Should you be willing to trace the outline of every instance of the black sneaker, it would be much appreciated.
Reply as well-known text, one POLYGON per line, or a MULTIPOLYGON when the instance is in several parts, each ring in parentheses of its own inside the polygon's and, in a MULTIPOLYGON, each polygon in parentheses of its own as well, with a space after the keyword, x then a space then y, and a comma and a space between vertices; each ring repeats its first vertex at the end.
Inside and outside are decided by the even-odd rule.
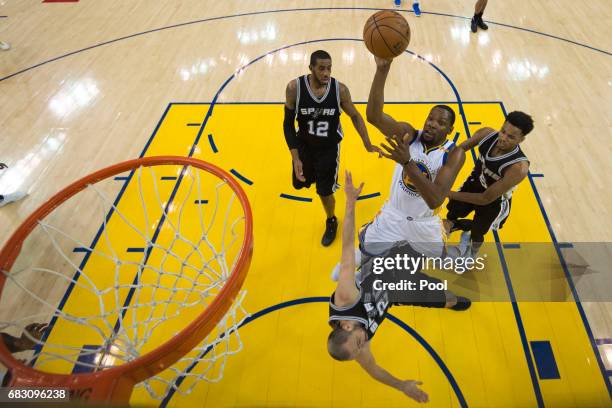
POLYGON ((326 220, 326 228, 321 241, 322 245, 326 247, 332 244, 336 236, 338 224, 337 218, 334 216, 326 220))
POLYGON ((464 311, 471 307, 471 302, 468 298, 460 296, 457 296, 457 303, 449 309, 451 309, 455 311, 464 311))
POLYGON ((478 32, 477 31, 478 23, 475 18, 474 16, 471 21, 471 31, 474 33, 478 32))
MULTIPOLYGON (((478 29, 479 28, 483 30, 488 30, 488 25, 481 19, 483 18, 479 18, 477 22, 478 29)), ((471 30, 474 31, 474 29, 471 30)))

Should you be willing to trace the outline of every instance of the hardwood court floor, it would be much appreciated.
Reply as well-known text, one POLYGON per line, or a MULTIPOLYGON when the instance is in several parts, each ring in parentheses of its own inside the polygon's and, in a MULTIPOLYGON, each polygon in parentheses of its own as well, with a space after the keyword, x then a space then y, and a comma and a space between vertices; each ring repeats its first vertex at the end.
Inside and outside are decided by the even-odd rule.
MULTIPOLYGON (((266 312, 241 329, 245 350, 229 359, 222 382, 197 386, 191 396, 173 395, 168 404, 175 406, 410 406, 412 401, 366 377, 355 363, 335 363, 326 354, 326 298, 334 288, 328 274, 340 255, 338 242, 326 249, 319 246, 323 214, 314 192, 294 191, 290 184, 290 162, 281 130, 283 90, 289 79, 306 72, 308 54, 318 48, 328 49, 334 59, 333 75, 350 87, 354 101, 365 101, 375 65, 359 40, 363 23, 375 8, 389 7, 390 2, 331 1, 302 4, 287 1, 158 3, 111 0, 102 4, 86 1, 73 4, 41 4, 37 1, 7 1, 0 10, 0 39, 11 41, 14 49, 0 54, 1 160, 11 166, 0 178, 2 189, 29 188, 30 197, 0 210, 0 226, 10 232, 40 203, 71 181, 103 166, 142 155, 188 154, 199 134, 194 156, 240 174, 255 213, 255 256, 245 287, 248 292, 245 305, 250 313, 266 312), (313 200, 299 201, 279 197, 282 193, 313 200)), ((458 113, 459 142, 481 126, 500 127, 505 110, 521 109, 533 115, 537 126, 524 145, 533 174, 516 192, 512 216, 497 238, 502 248, 487 264, 509 292, 520 265, 520 249, 502 247, 504 243, 610 241, 610 114, 610 6, 604 1, 589 2, 578 9, 572 1, 489 3, 484 19, 492 21, 489 32, 469 33, 472 3, 423 2, 421 19, 406 11, 414 35, 408 51, 394 62, 386 94, 389 113, 420 126, 432 102, 448 102, 458 113)), ((372 345, 380 363, 400 378, 421 378, 434 406, 610 406, 606 345, 597 348, 593 340, 612 338, 608 305, 571 302, 476 303, 467 314, 412 308, 393 308, 394 321, 386 322, 372 345), (532 341, 550 343, 560 379, 542 379, 532 341)), ((357 224, 370 220, 387 197, 392 164, 365 153, 350 123, 343 117, 346 136, 342 146, 341 167, 353 170, 355 179, 367 182, 364 194, 381 194, 358 202, 357 224)), ((136 391, 132 403, 154 404, 143 392, 136 391)), ((469 159, 457 184, 468 174, 472 163, 469 159)), ((370 128, 372 140, 380 141, 382 136, 370 128)), ((465 278, 448 277, 460 285, 465 278)), ((344 207, 339 193, 337 209, 344 207)))

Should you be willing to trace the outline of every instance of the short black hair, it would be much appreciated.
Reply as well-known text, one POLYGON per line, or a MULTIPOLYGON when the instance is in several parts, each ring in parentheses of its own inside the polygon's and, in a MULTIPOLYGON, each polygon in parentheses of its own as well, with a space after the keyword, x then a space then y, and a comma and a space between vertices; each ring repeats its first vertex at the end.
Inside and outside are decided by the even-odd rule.
POLYGON ((328 337, 328 351, 331 357, 339 361, 346 361, 350 359, 350 353, 344 346, 350 336, 351 332, 345 330, 339 325, 334 325, 333 330, 328 337))
POLYGON ((447 105, 446 105, 438 104, 440 105, 436 105, 431 109, 438 108, 444 110, 448 112, 450 116, 450 125, 453 126, 455 121, 455 114, 454 110, 447 105))
POLYGON ((316 65, 318 59, 330 59, 331 61, 331 57, 329 53, 323 50, 318 50, 314 52, 313 52, 310 57, 310 63, 311 67, 316 65))
POLYGON ((508 114, 506 118, 507 122, 520 129, 523 135, 524 136, 531 132, 534 127, 534 122, 531 116, 523 112, 519 111, 513 111, 508 114))

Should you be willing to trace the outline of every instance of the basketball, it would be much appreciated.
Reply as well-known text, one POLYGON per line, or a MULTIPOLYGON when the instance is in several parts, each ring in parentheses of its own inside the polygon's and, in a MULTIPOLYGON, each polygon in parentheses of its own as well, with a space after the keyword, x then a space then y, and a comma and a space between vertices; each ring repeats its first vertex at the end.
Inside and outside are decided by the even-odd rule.
POLYGON ((406 50, 410 40, 410 28, 408 23, 404 17, 397 12, 384 10, 386 11, 380 11, 372 15, 367 21, 364 27, 363 36, 367 49, 373 54, 381 58, 393 58, 399 55, 406 50))

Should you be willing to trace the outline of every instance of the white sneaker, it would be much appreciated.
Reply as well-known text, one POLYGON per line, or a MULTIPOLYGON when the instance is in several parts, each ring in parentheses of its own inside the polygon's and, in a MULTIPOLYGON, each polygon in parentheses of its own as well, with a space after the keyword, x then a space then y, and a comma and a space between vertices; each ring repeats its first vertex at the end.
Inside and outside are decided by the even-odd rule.
POLYGON ((10 203, 13 202, 23 199, 24 197, 28 195, 28 192, 17 191, 10 194, 5 194, 4 193, 3 198, 0 202, 0 207, 1 207, 10 203))
POLYGON ((11 48, 10 44, 6 42, 0 41, 0 50, 1 50, 5 51, 10 49, 11 48))
POLYGON ((462 256, 466 256, 467 253, 470 248, 471 250, 471 232, 469 231, 463 231, 461 235, 460 242, 458 248, 461 255, 462 256))

